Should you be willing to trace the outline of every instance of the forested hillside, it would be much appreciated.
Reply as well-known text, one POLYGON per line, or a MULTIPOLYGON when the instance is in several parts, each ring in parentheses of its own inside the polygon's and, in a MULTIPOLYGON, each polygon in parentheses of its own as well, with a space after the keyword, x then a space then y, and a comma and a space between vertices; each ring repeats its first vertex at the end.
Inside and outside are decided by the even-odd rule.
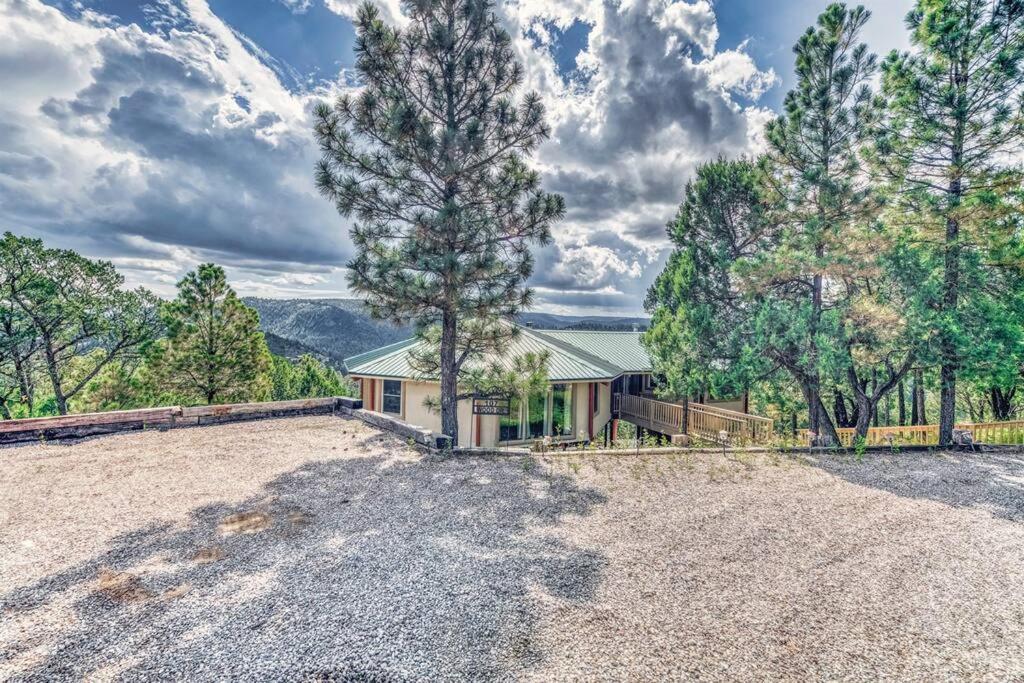
MULTIPOLYGON (((413 334, 412 328, 407 326, 395 326, 386 322, 372 319, 360 299, 270 299, 250 297, 243 299, 245 303, 259 312, 261 327, 267 336, 267 343, 273 353, 287 357, 296 357, 305 353, 313 353, 336 368, 342 368, 344 358, 407 338, 413 334)), ((635 326, 645 330, 649 319, 636 317, 568 316, 536 312, 519 315, 519 323, 530 324, 539 329, 563 329, 628 330, 635 326)))
POLYGON ((245 303, 258 311, 263 331, 284 340, 298 343, 325 357, 333 366, 340 367, 344 358, 409 337, 413 333, 409 327, 397 327, 383 321, 373 320, 363 308, 362 301, 354 299, 280 299, 244 298, 245 303))

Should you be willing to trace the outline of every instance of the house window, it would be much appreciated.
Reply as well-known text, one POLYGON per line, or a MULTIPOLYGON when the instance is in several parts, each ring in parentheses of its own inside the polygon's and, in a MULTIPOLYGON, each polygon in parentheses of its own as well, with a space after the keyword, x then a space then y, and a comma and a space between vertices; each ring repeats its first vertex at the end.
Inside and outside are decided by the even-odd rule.
POLYGON ((593 415, 595 416, 599 414, 600 410, 600 383, 595 382, 591 384, 591 389, 593 397, 592 401, 593 407, 593 415))
POLYGON ((522 407, 522 400, 517 396, 511 396, 509 403, 509 415, 500 417, 499 426, 499 441, 505 442, 519 440, 521 431, 522 417, 521 413, 522 407))
POLYGON ((397 380, 383 380, 382 397, 382 411, 386 413, 401 414, 402 400, 402 382, 397 380))
POLYGON ((550 435, 555 436, 561 436, 572 435, 572 384, 556 384, 552 386, 551 403, 551 424, 550 435))
POLYGON ((527 402, 527 438, 540 438, 545 435, 546 411, 546 392, 542 393, 538 392, 530 395, 527 402))

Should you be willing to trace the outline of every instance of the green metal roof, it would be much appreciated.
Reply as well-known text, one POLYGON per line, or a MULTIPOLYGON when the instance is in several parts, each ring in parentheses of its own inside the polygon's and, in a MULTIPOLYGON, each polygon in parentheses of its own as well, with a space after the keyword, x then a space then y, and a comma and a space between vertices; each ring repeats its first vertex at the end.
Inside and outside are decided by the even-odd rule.
MULTIPOLYGON (((640 342, 640 334, 633 332, 600 332, 542 331, 520 327, 520 333, 495 360, 509 366, 514 358, 529 352, 536 353, 544 351, 549 352, 548 377, 551 382, 570 381, 609 380, 625 373, 651 372, 649 357, 640 342)), ((410 350, 422 343, 414 338, 345 359, 349 374, 355 375, 411 379, 420 378, 410 364, 410 350)))
POLYGON ((652 372, 652 367, 649 355, 640 340, 642 332, 554 330, 545 330, 538 333, 552 339, 558 340, 574 348, 587 353, 599 359, 604 363, 621 368, 621 373, 652 372))

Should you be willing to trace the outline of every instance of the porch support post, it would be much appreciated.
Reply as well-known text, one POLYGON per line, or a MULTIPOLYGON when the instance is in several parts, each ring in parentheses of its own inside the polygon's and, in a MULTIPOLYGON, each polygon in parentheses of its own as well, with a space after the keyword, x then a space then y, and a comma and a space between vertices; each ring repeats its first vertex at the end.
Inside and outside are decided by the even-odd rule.
POLYGON ((611 438, 613 442, 617 440, 618 425, 619 421, 617 418, 611 420, 611 438))

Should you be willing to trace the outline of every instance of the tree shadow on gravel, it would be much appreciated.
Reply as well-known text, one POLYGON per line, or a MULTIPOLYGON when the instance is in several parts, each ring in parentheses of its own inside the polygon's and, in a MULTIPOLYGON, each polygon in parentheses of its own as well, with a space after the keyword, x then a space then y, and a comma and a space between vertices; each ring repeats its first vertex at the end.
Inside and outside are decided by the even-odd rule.
POLYGON ((880 455, 868 454, 859 462, 852 456, 819 456, 809 460, 812 464, 851 483, 886 491, 902 497, 934 500, 955 507, 969 507, 987 510, 996 517, 1024 523, 1024 453, 1003 451, 954 452, 948 451, 933 453, 915 451, 880 455))
MULTIPOLYGON (((579 603, 593 598, 605 561, 601 554, 567 545, 548 532, 566 515, 584 515, 605 498, 567 478, 509 459, 408 460, 362 457, 309 464, 271 481, 260 494, 238 506, 215 505, 196 509, 184 525, 150 525, 115 539, 106 554, 0 597, 0 613, 26 618, 49 601, 72 601, 74 617, 39 661, 18 678, 37 680, 92 678, 99 674, 124 679, 371 680, 507 678, 543 659, 533 642, 539 595, 579 603), (103 572, 115 588, 97 591, 103 572), (117 592, 122 585, 142 592, 117 592)), ((0 653, 0 662, 41 644, 28 627, 22 640, 0 653)))

